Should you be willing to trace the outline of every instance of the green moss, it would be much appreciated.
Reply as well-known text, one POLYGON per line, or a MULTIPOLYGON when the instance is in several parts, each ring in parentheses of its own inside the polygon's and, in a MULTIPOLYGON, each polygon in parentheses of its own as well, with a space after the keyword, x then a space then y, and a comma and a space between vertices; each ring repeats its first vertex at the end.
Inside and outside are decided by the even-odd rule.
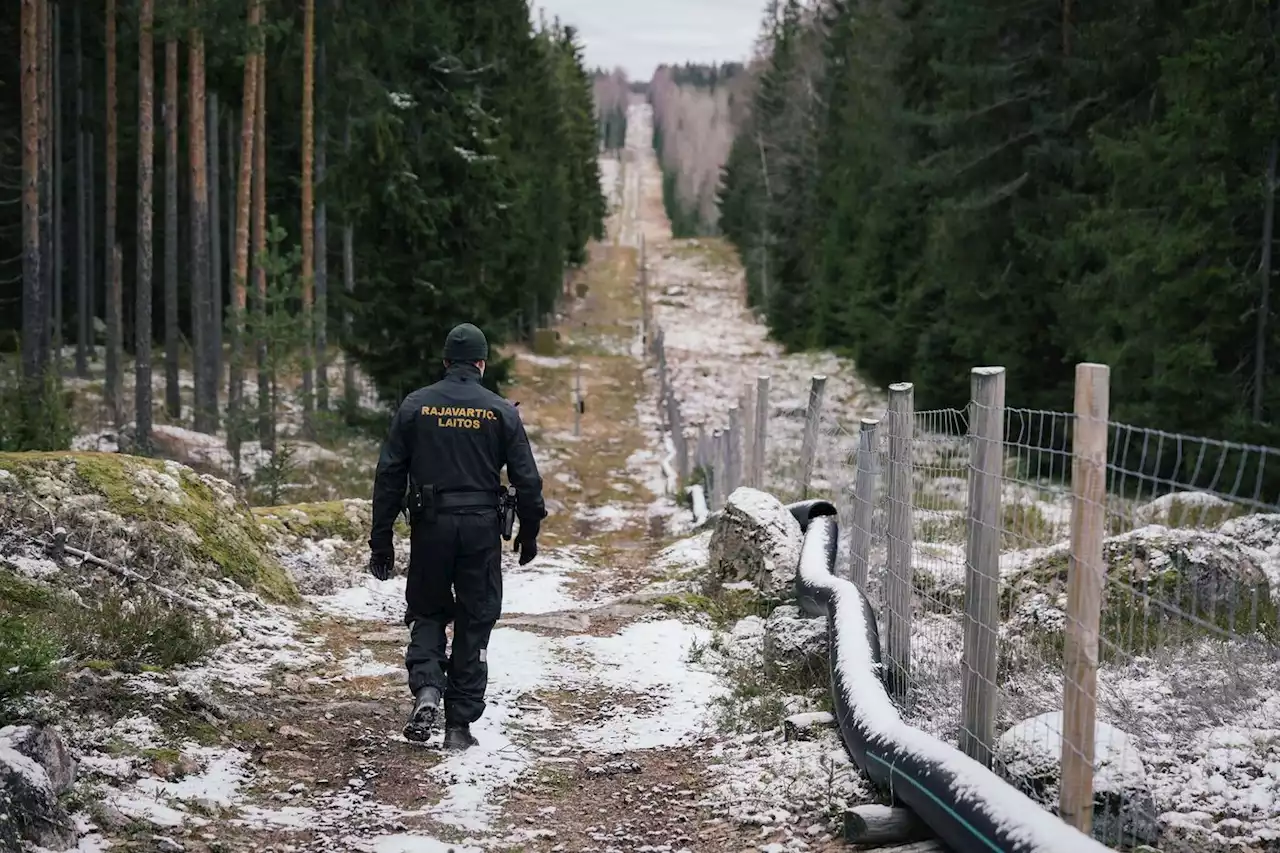
POLYGON ((1188 528, 1211 529, 1217 528, 1227 521, 1248 514, 1250 509, 1242 505, 1234 503, 1223 505, 1207 505, 1173 499, 1171 503, 1165 525, 1172 528, 1188 528))
MULTIPOLYGON (((1151 550, 1143 542, 1127 541, 1106 544, 1104 550, 1107 572, 1100 622, 1100 659, 1111 660, 1210 637, 1260 635, 1273 641, 1280 637, 1277 609, 1264 578, 1254 587, 1238 583, 1228 607, 1212 608, 1212 602, 1199 594, 1189 578, 1198 571, 1183 548, 1161 549, 1171 560, 1158 571, 1152 568, 1151 550)), ((1070 554, 1065 548, 1042 559, 1001 585, 1001 618, 1008 619, 1022 600, 1041 591, 1053 599, 1063 596, 1067 587, 1070 554)), ((1063 633, 1041 630, 1023 640, 1034 644, 1041 659, 1062 657, 1063 633)))
POLYGON ((355 541, 368 536, 368 530, 360 523, 351 518, 343 501, 329 501, 254 508, 253 513, 260 523, 303 538, 317 540, 335 537, 355 541))
POLYGON ((717 626, 730 625, 750 615, 767 616, 769 608, 753 590, 721 589, 712 594, 683 593, 664 596, 656 600, 655 604, 662 609, 675 613, 706 613, 717 626))
POLYGON ((224 575, 274 601, 293 602, 299 598, 296 588, 284 569, 267 553, 265 536, 251 513, 241 505, 230 508, 221 506, 214 491, 189 469, 181 469, 178 477, 185 499, 176 502, 143 500, 135 474, 141 467, 167 474, 166 465, 160 461, 122 454, 86 453, 44 453, 0 454, 0 468, 11 471, 21 482, 30 483, 36 470, 61 462, 70 462, 82 486, 102 496, 110 510, 128 519, 172 527, 187 526, 197 535, 194 543, 169 535, 165 535, 165 548, 182 548, 195 562, 215 564, 224 575))
POLYGON ((1012 503, 1004 503, 1002 510, 1002 547, 1006 549, 1021 549, 1046 546, 1059 541, 1058 531, 1044 516, 1038 507, 1032 504, 1012 503))
POLYGON ((54 604, 55 596, 51 589, 36 584, 16 575, 8 564, 0 560, 0 613, 9 612, 13 613, 25 611, 48 609, 54 604))

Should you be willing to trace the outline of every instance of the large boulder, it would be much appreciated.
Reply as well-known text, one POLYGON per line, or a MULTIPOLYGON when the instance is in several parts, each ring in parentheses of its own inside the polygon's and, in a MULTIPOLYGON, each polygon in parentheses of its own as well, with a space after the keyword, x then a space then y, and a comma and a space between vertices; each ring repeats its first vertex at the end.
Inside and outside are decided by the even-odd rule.
POLYGON ((1280 514, 1270 513, 1256 513, 1233 518, 1221 525, 1218 532, 1235 540, 1254 551, 1253 557, 1267 576, 1273 598, 1280 592, 1280 514))
POLYGON ((48 850, 67 850, 76 844, 77 835, 74 824, 59 802, 59 795, 69 790, 75 778, 75 763, 60 736, 51 728, 31 726, 10 726, 0 730, 0 851, 22 851, 26 842, 48 850))
POLYGON ((823 682, 827 678, 829 641, 826 618, 808 618, 795 605, 782 605, 775 608, 765 621, 763 650, 766 664, 771 666, 780 674, 792 674, 807 679, 816 675, 823 682))
MULTIPOLYGON (((1245 634, 1276 628, 1276 610, 1268 577, 1261 564, 1267 562, 1265 553, 1224 532, 1150 525, 1104 540, 1103 548, 1107 574, 1102 611, 1102 632, 1105 637, 1121 632, 1133 652, 1211 632, 1210 627, 1195 628, 1205 622, 1227 633, 1245 634)), ((1011 642, 1001 653, 1016 657, 1016 646, 1022 639, 1037 646, 1039 656, 1048 648, 1061 648, 1065 618, 1069 549, 1053 547, 1011 571, 1002 584, 1003 635, 1011 642)))
MULTIPOLYGON (((1110 845, 1156 842, 1159 833, 1158 817, 1138 746, 1130 735, 1105 723, 1097 722, 1095 728, 1093 836, 1103 843, 1110 845)), ((1064 720, 1062 711, 1053 711, 1018 723, 1003 734, 995 745, 1004 777, 1050 809, 1056 809, 1059 801, 1064 720)))
POLYGON ((764 492, 748 487, 741 487, 730 495, 712 533, 710 544, 710 576, 714 587, 729 582, 749 581, 764 598, 781 600, 794 597, 794 583, 801 553, 802 535, 799 523, 778 499, 764 492))

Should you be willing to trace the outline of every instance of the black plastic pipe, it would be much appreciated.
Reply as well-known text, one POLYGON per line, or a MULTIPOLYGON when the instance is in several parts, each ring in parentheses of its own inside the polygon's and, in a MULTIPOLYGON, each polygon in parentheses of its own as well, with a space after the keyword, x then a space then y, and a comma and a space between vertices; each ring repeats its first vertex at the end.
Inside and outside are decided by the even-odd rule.
POLYGON ((873 608, 854 583, 835 574, 838 534, 837 509, 828 501, 812 500, 787 505, 805 533, 795 587, 801 608, 812 616, 825 615, 828 621, 833 704, 844 745, 853 762, 895 801, 912 809, 954 853, 1105 853, 1110 849, 1056 817, 980 763, 951 746, 903 722, 883 684, 879 639, 873 608))

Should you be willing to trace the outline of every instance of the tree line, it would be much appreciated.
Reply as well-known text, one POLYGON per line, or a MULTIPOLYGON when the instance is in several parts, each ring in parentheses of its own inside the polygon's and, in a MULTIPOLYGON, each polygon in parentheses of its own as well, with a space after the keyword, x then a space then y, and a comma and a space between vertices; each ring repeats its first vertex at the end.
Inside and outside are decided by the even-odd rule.
POLYGON ((0 71, 0 256, 0 300, 22 311, 4 311, 0 326, 18 357, 17 381, 6 386, 0 446, 22 449, 64 445, 68 438, 66 376, 89 377, 101 351, 109 421, 133 426, 137 450, 147 453, 153 417, 225 434, 234 453, 251 436, 274 447, 281 372, 299 373, 304 425, 310 431, 318 410, 354 410, 358 394, 352 365, 359 364, 388 402, 440 375, 439 348, 449 327, 465 319, 482 325, 496 343, 530 333, 555 309, 568 267, 584 262, 586 242, 602 235, 605 203, 599 184, 592 86, 575 30, 557 22, 533 21, 526 0, 388 5, 361 0, 107 0, 94 3, 22 0, 0 12, 0 42, 12 46, 0 71), (332 371, 336 343, 348 357, 339 395, 332 371), (153 360, 163 362, 163 399, 151 400, 153 360), (132 402, 127 398, 124 377, 130 366, 136 379, 132 402), (184 398, 184 371, 190 369, 192 393, 184 398))
POLYGON ((721 170, 733 142, 735 129, 741 122, 750 102, 749 91, 750 81, 741 62, 710 65, 688 63, 681 65, 659 65, 648 85, 647 97, 654 115, 653 143, 663 174, 663 199, 674 237, 718 234, 719 213, 717 196, 721 170))
POLYGON ((1278 138, 1276 4, 1241 0, 1085 4, 1040 0, 1018 6, 941 0, 773 2, 765 17, 762 56, 752 64, 751 110, 737 129, 719 189, 720 225, 745 261, 750 302, 765 313, 774 336, 792 348, 832 347, 851 355, 874 382, 914 381, 919 408, 965 404, 970 365, 1001 364, 1009 368, 1011 404, 1053 410, 1069 408, 1074 362, 1095 360, 1112 366, 1112 417, 1142 425, 1275 445, 1280 396, 1273 300, 1274 197, 1278 138))

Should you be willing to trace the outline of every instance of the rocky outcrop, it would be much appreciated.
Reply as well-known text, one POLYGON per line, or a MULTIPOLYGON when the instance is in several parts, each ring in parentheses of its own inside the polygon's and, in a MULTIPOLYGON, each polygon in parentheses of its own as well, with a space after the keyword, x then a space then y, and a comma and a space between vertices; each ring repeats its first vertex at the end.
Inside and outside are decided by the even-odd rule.
POLYGON ((73 823, 59 802, 59 796, 69 790, 75 779, 75 763, 60 736, 51 728, 31 726, 10 726, 0 730, 0 851, 22 851, 25 842, 49 850, 66 850, 76 845, 76 831, 73 823))
POLYGON ((754 585, 763 598, 778 600, 794 598, 794 583, 799 561, 802 539, 799 523, 778 499, 764 492, 743 486, 730 495, 716 523, 710 542, 710 577, 713 587, 732 582, 747 581, 754 585))
MULTIPOLYGON (((1095 752, 1093 834, 1101 843, 1112 845, 1156 842, 1159 832, 1156 809, 1137 744, 1131 736, 1105 723, 1097 722, 1095 726, 1095 752)), ((1008 780, 1051 809, 1056 809, 1060 795, 1063 716, 1062 711, 1053 711, 1018 723, 1003 734, 997 742, 996 753, 1003 773, 1008 780)))
MULTIPOLYGON (((1121 630, 1134 651, 1214 631, 1198 623, 1207 623, 1226 633, 1249 634, 1262 625, 1275 625, 1276 613, 1271 583, 1263 568, 1267 554, 1227 532, 1151 525, 1103 540, 1107 574, 1101 620, 1104 635, 1121 630)), ((1064 627, 1069 550, 1055 547, 1010 573, 1002 583, 1003 635, 1015 645, 1001 652, 1016 657, 1016 644, 1024 639, 1042 650, 1061 646, 1061 633, 1064 627)), ((1246 518, 1230 523, 1245 527, 1246 518)))
POLYGON ((176 589, 204 578, 227 578, 274 601, 296 600, 296 587, 271 551, 258 521, 229 483, 172 462, 111 453, 54 452, 0 454, 0 534, 7 554, 49 550, 51 530, 55 525, 66 529, 66 543, 112 565, 145 568, 146 575, 155 583, 176 589))
POLYGON ((820 684, 827 677, 829 644, 827 619, 806 617, 796 605, 782 605, 775 608, 765 621, 763 646, 765 662, 780 674, 794 673, 817 676, 820 684))

